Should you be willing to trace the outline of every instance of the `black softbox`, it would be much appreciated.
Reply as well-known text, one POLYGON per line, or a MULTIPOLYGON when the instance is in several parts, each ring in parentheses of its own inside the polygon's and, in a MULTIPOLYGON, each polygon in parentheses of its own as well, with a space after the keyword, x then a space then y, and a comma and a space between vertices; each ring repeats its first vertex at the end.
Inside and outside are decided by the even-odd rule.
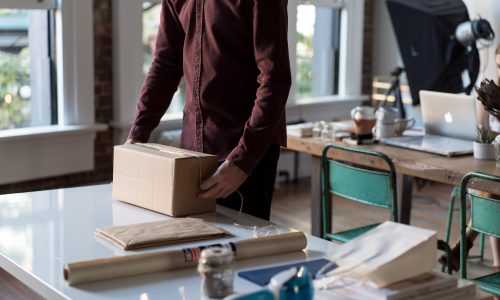
POLYGON ((467 9, 464 3, 460 0, 387 0, 387 4, 400 51, 404 63, 414 105, 419 103, 419 91, 423 89, 443 92, 458 93, 465 91, 461 75, 464 70, 468 70, 470 79, 473 84, 477 80, 479 68, 479 57, 477 49, 473 46, 468 50, 453 38, 457 26, 461 23, 469 21, 467 9))

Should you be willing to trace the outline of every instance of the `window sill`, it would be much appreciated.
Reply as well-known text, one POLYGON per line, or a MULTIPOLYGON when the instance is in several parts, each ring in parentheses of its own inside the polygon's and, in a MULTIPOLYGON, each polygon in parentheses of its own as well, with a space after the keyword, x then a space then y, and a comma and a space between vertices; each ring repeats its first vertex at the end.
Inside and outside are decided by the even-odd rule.
POLYGON ((56 125, 14 129, 6 130, 0 130, 0 146, 3 142, 10 141, 32 140, 39 139, 45 139, 54 137, 73 136, 78 134, 93 133, 107 130, 108 126, 104 124, 95 124, 91 125, 70 125, 62 126, 56 125))
POLYGON ((354 95, 340 96, 334 95, 336 96, 326 96, 311 98, 307 98, 301 99, 287 105, 286 111, 287 121, 289 122, 304 121, 316 121, 321 120, 330 121, 334 119, 350 116, 350 111, 353 107, 357 106, 370 99, 369 95, 354 95))
POLYGON ((49 126, 8 130, 0 131, 0 166, 0 184, 6 184, 24 181, 94 170, 94 143, 96 132, 106 130, 108 125, 100 124, 94 125, 49 126))
MULTIPOLYGON (((287 121, 294 121, 303 120, 307 121, 324 120, 330 120, 334 118, 341 118, 350 115, 350 110, 354 107, 371 98, 367 95, 349 95, 347 96, 327 96, 311 98, 301 99, 287 105, 286 108, 287 121)), ((157 128, 153 131, 150 141, 156 141, 161 132, 167 130, 176 130, 182 128, 182 113, 172 113, 164 116, 157 128)), ((125 143, 131 124, 126 122, 112 122, 111 125, 115 130, 115 144, 125 143)))
MULTIPOLYGON (((346 106, 351 109, 355 106, 360 104, 365 101, 370 100, 370 96, 366 95, 352 95, 340 96, 334 95, 336 96, 325 96, 310 98, 304 98, 291 103, 286 106, 287 115, 287 119, 290 119, 289 115, 296 113, 297 110, 309 110, 329 108, 345 107, 346 106)), ((182 113, 173 113, 164 116, 161 121, 159 126, 161 130, 178 129, 182 126, 182 113)))
POLYGON ((289 107, 300 106, 317 106, 330 105, 334 103, 350 103, 354 104, 363 101, 369 100, 371 98, 367 95, 347 95, 345 96, 332 95, 328 96, 323 96, 311 98, 305 98, 296 100, 292 105, 291 103, 289 107))

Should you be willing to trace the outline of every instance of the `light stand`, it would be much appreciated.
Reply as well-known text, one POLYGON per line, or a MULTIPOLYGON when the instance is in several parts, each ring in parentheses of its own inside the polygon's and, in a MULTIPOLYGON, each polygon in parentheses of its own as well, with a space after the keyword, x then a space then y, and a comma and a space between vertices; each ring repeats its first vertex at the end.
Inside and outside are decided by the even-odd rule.
POLYGON ((387 102, 388 96, 392 94, 394 97, 393 107, 397 108, 397 109, 399 113, 399 118, 403 119, 406 118, 406 112, 403 103, 401 94, 400 83, 400 77, 403 72, 404 72, 404 68, 400 67, 398 67, 393 71, 392 71, 390 75, 392 76, 391 84, 390 88, 386 92, 382 106, 385 106, 387 102))

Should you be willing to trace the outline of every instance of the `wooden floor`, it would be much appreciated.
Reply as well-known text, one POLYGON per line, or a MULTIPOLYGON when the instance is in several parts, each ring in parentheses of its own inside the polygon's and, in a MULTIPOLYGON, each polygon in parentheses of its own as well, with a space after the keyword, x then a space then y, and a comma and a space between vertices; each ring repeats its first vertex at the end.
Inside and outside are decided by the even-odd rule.
POLYGON ((17 280, 4 270, 0 268, 0 300, 39 300, 44 299, 26 286, 17 280))
MULTIPOLYGON (((281 225, 290 227, 310 233, 310 180, 302 180, 297 183, 281 184, 275 194, 272 210, 271 221, 281 225)), ((451 187, 440 184, 427 184, 419 189, 415 186, 411 219, 412 225, 437 230, 439 238, 443 239, 446 225, 446 217, 451 187)), ((333 222, 335 229, 343 229, 366 224, 383 221, 390 217, 385 210, 374 208, 369 208, 365 206, 341 199, 335 199, 333 206, 334 213, 333 222)), ((8 299, 23 300, 37 300, 41 298, 0 268, 0 300, 8 299)), ((486 259, 482 262, 471 262, 469 269, 470 277, 475 277, 488 273, 491 268, 491 252, 488 238, 485 253, 486 259)), ((458 237, 458 209, 454 215, 454 223, 452 241, 458 237)))
MULTIPOLYGON (((438 239, 444 239, 449 202, 452 186, 427 182, 419 189, 415 183, 413 194, 413 203, 411 217, 411 224, 417 226, 438 231, 438 239)), ((289 183, 283 183, 279 185, 279 189, 275 192, 270 221, 310 233, 310 180, 300 180, 297 184, 289 183)), ((335 198, 332 205, 333 209, 333 229, 341 230, 363 225, 371 224, 389 219, 387 210, 369 207, 343 199, 335 198)), ((477 277, 491 272, 491 250, 488 237, 486 238, 485 249, 485 261, 471 260, 469 264, 468 273, 469 277, 477 277)), ((459 212, 457 208, 454 212, 452 234, 450 241, 457 241, 459 229, 459 212)), ((474 255, 480 247, 475 246, 470 254, 474 255)))

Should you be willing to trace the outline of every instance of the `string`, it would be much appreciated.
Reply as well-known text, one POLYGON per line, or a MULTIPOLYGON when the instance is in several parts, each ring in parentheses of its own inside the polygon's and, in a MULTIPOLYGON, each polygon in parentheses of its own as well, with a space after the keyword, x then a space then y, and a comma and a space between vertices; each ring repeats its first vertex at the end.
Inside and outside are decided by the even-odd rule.
POLYGON ((234 225, 241 228, 251 230, 255 230, 257 226, 247 226, 239 224, 238 221, 240 220, 242 211, 244 206, 244 198, 242 194, 239 190, 234 191, 239 195, 240 201, 240 208, 238 212, 237 219, 233 224, 234 225))
POLYGON ((243 213, 244 202, 244 198, 242 194, 239 190, 234 191, 239 195, 240 201, 240 208, 236 219, 233 223, 235 226, 243 229, 252 230, 253 232, 254 237, 265 236, 269 235, 271 230, 275 229, 274 225, 270 225, 262 226, 253 225, 249 226, 240 224, 238 223, 241 217, 242 211, 243 213))

